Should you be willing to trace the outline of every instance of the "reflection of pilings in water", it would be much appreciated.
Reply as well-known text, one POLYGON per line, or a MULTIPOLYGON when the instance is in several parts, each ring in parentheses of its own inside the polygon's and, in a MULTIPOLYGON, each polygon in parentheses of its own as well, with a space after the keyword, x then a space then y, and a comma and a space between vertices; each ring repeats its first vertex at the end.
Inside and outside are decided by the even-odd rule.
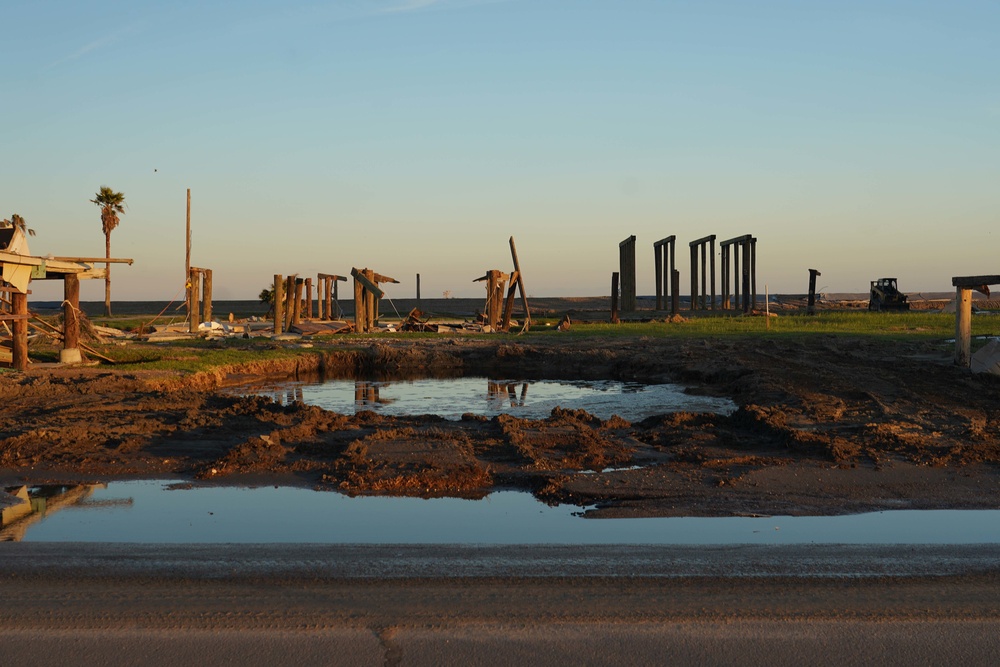
POLYGON ((387 405, 393 403, 394 399, 380 397, 380 389, 384 386, 389 386, 389 383, 376 382, 361 380, 355 380, 355 406, 363 408, 366 407, 376 407, 379 405, 387 405))
POLYGON ((509 400, 510 407, 524 407, 528 386, 527 382, 522 383, 520 395, 518 398, 517 383, 488 380, 487 393, 488 404, 496 404, 501 405, 505 400, 509 400))
POLYGON ((76 505, 90 496, 95 488, 106 488, 106 484, 91 484, 70 486, 55 485, 38 487, 34 493, 30 493, 31 513, 11 523, 0 528, 0 541, 22 541, 29 527, 51 513, 70 506, 76 505))

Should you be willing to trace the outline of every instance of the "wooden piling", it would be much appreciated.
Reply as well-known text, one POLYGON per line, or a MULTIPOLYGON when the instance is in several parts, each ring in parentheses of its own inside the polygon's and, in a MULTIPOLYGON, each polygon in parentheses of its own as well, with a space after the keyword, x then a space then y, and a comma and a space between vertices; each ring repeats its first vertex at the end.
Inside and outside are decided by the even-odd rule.
POLYGON ((273 332, 275 336, 283 333, 283 319, 284 315, 283 311, 284 293, 284 277, 280 274, 274 274, 273 293, 273 309, 274 321, 273 332))
POLYGON ((302 313, 303 291, 304 287, 304 279, 296 278, 294 282, 294 298, 292 314, 292 324, 297 324, 301 323, 302 313))
POLYGON ((74 274, 66 274, 64 281, 63 326, 63 350, 78 350, 80 338, 79 303, 80 285, 78 276, 74 274))
POLYGON ((284 331, 290 331, 293 321, 295 307, 294 303, 295 295, 295 287, 296 275, 291 275, 286 277, 285 282, 285 287, 284 291, 285 297, 284 322, 284 331))
POLYGON ((199 323, 198 319, 201 313, 200 302, 200 281, 201 277, 200 272, 197 268, 191 267, 189 275, 189 280, 191 295, 191 307, 189 313, 189 333, 197 333, 199 323))
POLYGON ((211 269, 203 269, 203 321, 208 322, 213 321, 213 296, 212 292, 213 288, 213 274, 211 269))
POLYGON ((306 309, 305 316, 307 320, 311 320, 313 317, 313 299, 312 301, 313 287, 312 278, 306 278, 304 282, 305 290, 305 295, 306 309))
POLYGON ((27 369, 29 359, 28 354, 28 315, 27 294, 13 290, 10 294, 12 314, 14 318, 11 324, 12 336, 12 365, 15 370, 23 371, 27 369))

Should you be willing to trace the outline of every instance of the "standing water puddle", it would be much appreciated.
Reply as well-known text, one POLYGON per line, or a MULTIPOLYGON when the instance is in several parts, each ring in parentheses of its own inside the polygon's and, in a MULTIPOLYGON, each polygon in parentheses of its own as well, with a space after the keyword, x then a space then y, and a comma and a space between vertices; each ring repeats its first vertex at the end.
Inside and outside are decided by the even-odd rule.
POLYGON ((616 415, 632 422, 654 415, 680 411, 730 414, 736 407, 729 399, 687 394, 682 386, 671 384, 647 384, 613 381, 499 380, 482 377, 466 377, 450 379, 425 379, 409 381, 332 380, 319 383, 287 383, 269 391, 256 392, 273 396, 278 402, 297 400, 342 414, 363 410, 371 410, 390 416, 432 414, 456 421, 466 413, 492 417, 504 412, 527 419, 542 419, 549 416, 553 408, 582 409, 604 420, 616 415))
POLYGON ((36 503, 36 514, 0 529, 0 539, 55 542, 161 543, 474 544, 634 544, 657 545, 764 544, 1000 544, 1000 510, 906 510, 831 517, 768 517, 589 519, 579 516, 580 508, 567 505, 550 507, 521 492, 497 492, 478 502, 451 498, 348 497, 337 493, 286 487, 239 488, 227 487, 173 488, 164 481, 136 481, 86 487, 36 488, 34 494, 47 493, 47 499, 36 503), (72 495, 71 503, 59 501, 72 495))

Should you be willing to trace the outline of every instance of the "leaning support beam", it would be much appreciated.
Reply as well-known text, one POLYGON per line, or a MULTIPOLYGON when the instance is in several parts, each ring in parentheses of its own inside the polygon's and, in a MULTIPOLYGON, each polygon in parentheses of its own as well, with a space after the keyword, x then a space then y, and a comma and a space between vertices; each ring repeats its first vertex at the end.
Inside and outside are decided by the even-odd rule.
POLYGON ((531 319, 526 290, 524 283, 523 274, 519 262, 515 242, 512 235, 509 239, 509 244, 515 273, 517 274, 517 283, 521 298, 522 305, 524 312, 524 323, 522 327, 522 332, 530 330, 531 319))

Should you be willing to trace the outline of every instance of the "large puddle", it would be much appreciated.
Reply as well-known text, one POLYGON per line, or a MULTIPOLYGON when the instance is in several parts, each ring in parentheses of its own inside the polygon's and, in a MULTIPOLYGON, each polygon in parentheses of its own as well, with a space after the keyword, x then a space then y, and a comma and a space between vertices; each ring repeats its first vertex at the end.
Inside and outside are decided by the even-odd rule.
POLYGON ((891 511, 835 517, 768 517, 597 519, 582 518, 578 506, 546 506, 524 492, 497 492, 477 501, 448 498, 348 497, 337 493, 285 487, 240 488, 175 486, 163 481, 137 481, 73 487, 37 487, 31 490, 35 513, 0 529, 0 539, 54 542, 153 543, 482 544, 630 544, 653 545, 786 544, 1000 544, 1000 510, 949 510, 891 511))
POLYGON ((582 409, 604 420, 616 415, 630 421, 637 421, 653 415, 682 411, 730 414, 737 407, 728 399, 688 394, 682 386, 671 384, 645 384, 614 381, 509 380, 480 377, 447 378, 399 381, 335 380, 312 383, 302 382, 290 383, 262 392, 280 402, 297 400, 343 414, 350 414, 360 410, 371 410, 390 416, 432 414, 456 421, 467 413, 491 417, 503 413, 531 419, 541 419, 549 416, 553 408, 582 409))

